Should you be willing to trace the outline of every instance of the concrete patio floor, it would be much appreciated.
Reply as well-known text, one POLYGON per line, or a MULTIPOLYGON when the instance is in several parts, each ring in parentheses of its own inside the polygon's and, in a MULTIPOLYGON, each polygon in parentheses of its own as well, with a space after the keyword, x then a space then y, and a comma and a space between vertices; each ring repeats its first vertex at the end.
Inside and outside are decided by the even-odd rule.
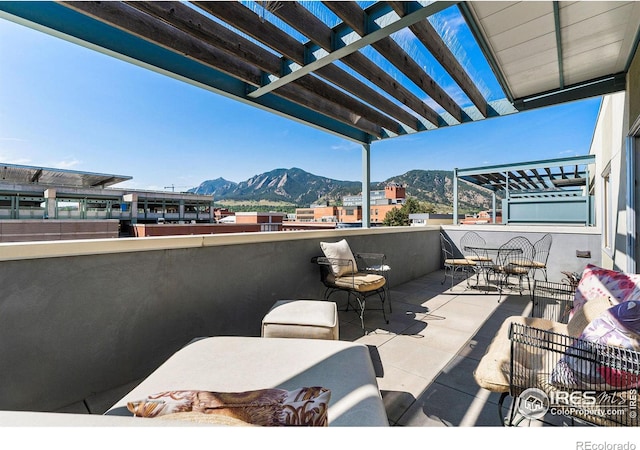
MULTIPOLYGON (((507 316, 528 315, 530 308, 530 294, 507 293, 501 298, 496 294, 467 289, 464 282, 457 283, 451 290, 450 277, 443 285, 444 272, 436 272, 407 283, 391 287, 392 313, 387 312, 388 324, 383 320, 382 312, 373 310, 380 306, 375 296, 367 300, 367 305, 371 310, 365 310, 365 323, 368 333, 363 335, 358 314, 352 309, 345 311, 346 300, 336 299, 340 310, 340 339, 361 343, 370 347, 379 385, 388 414, 390 425, 415 427, 432 426, 501 426, 497 404, 499 395, 480 388, 473 379, 473 372, 499 327, 507 316)), ((537 422, 528 425, 539 426, 537 422)))

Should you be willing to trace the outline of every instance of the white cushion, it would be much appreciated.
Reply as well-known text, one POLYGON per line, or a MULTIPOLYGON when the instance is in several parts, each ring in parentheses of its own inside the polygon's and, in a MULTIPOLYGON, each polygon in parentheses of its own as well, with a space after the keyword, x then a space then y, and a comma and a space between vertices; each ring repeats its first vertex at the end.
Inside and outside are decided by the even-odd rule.
MULTIPOLYGON (((242 336, 217 336, 194 341, 174 354, 148 377, 113 406, 106 415, 128 415, 132 425, 149 423, 141 418, 131 420, 131 413, 126 409, 127 402, 134 401, 153 393, 181 389, 195 389, 220 392, 239 392, 257 389, 274 388, 293 390, 303 386, 321 386, 331 390, 331 400, 328 411, 329 426, 390 426, 378 387, 376 376, 369 349, 366 345, 336 340, 246 337, 242 336)), ((148 419, 152 424, 159 425, 154 419, 148 419)), ((172 424, 171 420, 164 423, 172 424)))
POLYGON ((352 264, 348 265, 331 264, 333 273, 336 277, 357 272, 357 264, 354 256, 346 240, 344 239, 337 242, 321 242, 320 245, 325 257, 332 259, 337 259, 350 260, 352 264))
POLYGON ((337 340, 339 335, 337 307, 335 302, 316 300, 281 300, 276 302, 262 320, 262 337, 278 337, 301 338, 337 340))

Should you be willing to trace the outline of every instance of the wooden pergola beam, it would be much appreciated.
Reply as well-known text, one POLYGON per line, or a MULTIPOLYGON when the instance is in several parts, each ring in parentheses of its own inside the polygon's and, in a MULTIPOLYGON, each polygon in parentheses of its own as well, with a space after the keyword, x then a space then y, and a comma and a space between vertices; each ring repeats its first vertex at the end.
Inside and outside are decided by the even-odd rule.
MULTIPOLYGON (((315 73, 335 84, 389 115, 415 131, 422 131, 426 129, 423 123, 404 109, 335 65, 331 64, 315 71, 315 73)), ((332 31, 327 25, 296 2, 284 2, 273 14, 302 33, 314 43, 327 51, 331 49, 333 44, 332 31)), ((359 55, 355 54, 346 58, 358 59, 359 55)), ((398 92, 388 89, 393 93, 398 92)))
MULTIPOLYGON (((428 20, 424 20, 408 27, 420 41, 430 52, 434 57, 454 80, 480 112, 484 118, 496 114, 488 104, 486 100, 466 71, 462 66, 435 29, 431 25, 428 20)), ((406 2, 390 1, 388 3, 401 18, 406 12, 406 2)))
MULTIPOLYGON (((460 123, 472 120, 462 109, 432 77, 425 71, 389 36, 371 44, 371 46, 396 67, 410 80, 427 94, 437 103, 453 116, 460 123)), ((368 32, 365 28, 365 12, 356 2, 338 1, 340 2, 326 1, 322 3, 362 37, 368 32)))
MULTIPOLYGON (((229 54, 163 21, 121 2, 73 2, 62 2, 65 6, 88 15, 98 20, 117 27, 143 39, 147 40, 170 50, 181 53, 192 59, 233 76, 252 86, 260 86, 263 74, 260 69, 235 56, 229 54)), ((350 125, 379 138, 386 136, 386 132, 378 125, 312 92, 303 92, 291 84, 279 90, 278 95, 291 101, 350 125)))
MULTIPOLYGON (((262 22, 257 14, 237 2, 197 2, 193 4, 259 41, 285 57, 301 65, 307 63, 305 58, 308 48, 274 25, 268 22, 262 22)), ((318 69, 315 73, 345 90, 369 103, 415 131, 425 130, 425 126, 413 116, 379 94, 357 79, 334 64, 330 64, 318 69)), ((284 14, 291 8, 298 5, 294 2, 286 2, 273 13, 279 15, 284 14)), ((440 124, 437 114, 431 110, 426 110, 427 119, 436 125, 440 124)), ((302 11, 308 12, 305 8, 295 8, 307 24, 312 21, 307 14, 303 15, 302 11)), ((356 52, 344 58, 342 62, 353 59, 359 59, 360 53, 356 52)), ((371 63, 366 69, 379 71, 379 68, 371 63)), ((326 45, 326 34, 322 39, 326 45)), ((332 32, 325 25, 328 31, 328 36, 332 32)), ((317 21, 314 26, 318 27, 317 21)), ((421 107, 422 112, 426 109, 421 107)))

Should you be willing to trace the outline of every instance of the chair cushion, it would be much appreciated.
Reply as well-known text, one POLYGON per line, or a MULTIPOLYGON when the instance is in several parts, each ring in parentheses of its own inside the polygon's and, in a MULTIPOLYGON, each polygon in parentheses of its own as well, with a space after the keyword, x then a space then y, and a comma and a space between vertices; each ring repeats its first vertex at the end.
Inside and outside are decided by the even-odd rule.
POLYGON ((345 239, 335 242, 320 242, 321 248, 326 258, 333 259, 342 259, 351 261, 351 265, 346 265, 332 264, 331 267, 334 275, 337 277, 347 274, 357 272, 357 263, 348 243, 345 239))
POLYGON ((537 261, 521 261, 513 263, 515 264, 526 267, 535 268, 545 268, 546 266, 547 265, 543 262, 537 261))
POLYGON ((490 257, 486 256, 477 256, 473 255, 475 256, 467 256, 464 258, 470 261, 489 262, 493 260, 490 257))
POLYGON ((493 271, 499 273, 515 275, 526 275, 529 271, 531 267, 514 264, 509 264, 505 265, 493 265, 492 268, 493 271))
POLYGON ((373 274, 361 273, 357 273, 334 278, 333 282, 336 286, 349 289, 353 289, 359 292, 369 292, 377 290, 383 287, 385 283, 385 279, 384 276, 373 274))
POLYGON ((476 261, 465 258, 461 258, 457 259, 447 259, 445 260, 445 264, 450 265, 473 266, 477 265, 476 264, 476 261))
MULTIPOLYGON (((562 334, 566 334, 566 325, 546 319, 520 316, 512 316, 505 319, 486 351, 473 374, 476 381, 479 386, 490 391, 502 393, 509 392, 511 347, 511 342, 509 338, 509 329, 512 323, 516 323, 562 334)), ((530 364, 543 359, 530 358, 530 364)), ((526 370, 535 370, 535 367, 527 367, 526 370)))

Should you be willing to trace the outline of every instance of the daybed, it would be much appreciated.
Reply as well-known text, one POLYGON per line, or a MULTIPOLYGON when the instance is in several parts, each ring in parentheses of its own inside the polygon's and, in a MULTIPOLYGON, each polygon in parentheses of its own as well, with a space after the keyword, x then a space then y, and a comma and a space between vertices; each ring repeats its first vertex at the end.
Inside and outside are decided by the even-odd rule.
POLYGON ((568 285, 536 281, 533 288, 533 317, 515 316, 505 319, 473 374, 479 386, 493 392, 500 393, 499 416, 505 425, 517 425, 527 419, 557 422, 557 418, 568 418, 569 422, 603 426, 638 426, 637 407, 637 392, 640 382, 640 275, 629 275, 587 265, 575 291, 568 285), (513 399, 508 415, 503 412, 503 404, 509 396, 513 399))
POLYGON ((297 391, 304 387, 321 388, 324 393, 329 392, 328 407, 324 412, 326 418, 325 425, 332 426, 385 427, 389 424, 376 379, 375 371, 367 346, 343 341, 314 339, 241 337, 221 336, 196 339, 178 351, 103 415, 16 411, 0 411, 0 426, 111 427, 251 426, 256 424, 224 415, 187 412, 155 417, 134 417, 127 407, 127 403, 135 403, 159 393, 188 390, 207 393, 242 393, 256 391, 297 391))
MULTIPOLYGON (((206 338, 194 341, 177 352, 108 411, 107 415, 133 415, 127 408, 127 403, 140 401, 151 395, 168 391, 193 390, 206 392, 233 393, 275 388, 292 391, 302 387, 321 387, 331 391, 327 414, 329 426, 388 426, 388 420, 378 387, 375 372, 367 346, 343 341, 290 338, 224 337, 206 338)), ((161 421, 161 416, 154 418, 133 418, 134 421, 161 421)))

